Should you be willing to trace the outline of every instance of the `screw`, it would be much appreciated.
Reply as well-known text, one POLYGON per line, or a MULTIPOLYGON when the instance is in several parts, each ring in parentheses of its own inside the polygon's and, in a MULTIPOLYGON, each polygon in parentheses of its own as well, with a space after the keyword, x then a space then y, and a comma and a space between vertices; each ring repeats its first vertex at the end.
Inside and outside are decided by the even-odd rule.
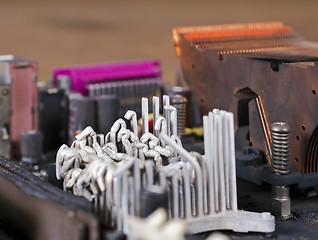
POLYGON ((177 110, 177 134, 179 137, 183 136, 185 132, 186 120, 186 116, 187 100, 186 98, 180 95, 173 95, 171 99, 171 105, 175 107, 177 110))
MULTIPOLYGON (((272 169, 274 174, 281 175, 285 175, 289 174, 289 138, 290 128, 288 124, 284 122, 277 122, 273 124, 270 127, 272 139, 272 169)), ((282 186, 272 185, 271 207, 271 211, 278 219, 282 220, 286 220, 291 218, 291 212, 289 192, 289 186, 282 186)))
POLYGON ((277 122, 273 124, 270 127, 272 139, 272 169, 275 174, 288 174, 289 172, 289 138, 290 128, 288 124, 283 122, 277 122))

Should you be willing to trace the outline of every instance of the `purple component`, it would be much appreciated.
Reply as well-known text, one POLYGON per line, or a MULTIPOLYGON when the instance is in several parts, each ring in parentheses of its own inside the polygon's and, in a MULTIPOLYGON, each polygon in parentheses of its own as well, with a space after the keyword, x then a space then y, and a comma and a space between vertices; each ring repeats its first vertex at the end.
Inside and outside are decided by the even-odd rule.
POLYGON ((107 64, 89 65, 80 65, 54 69, 53 74, 54 85, 57 86, 59 76, 66 76, 70 79, 71 85, 71 90, 87 95, 88 93, 88 84, 93 83, 100 83, 112 81, 125 80, 131 79, 146 78, 161 77, 161 71, 160 62, 157 60, 144 60, 146 61, 141 61, 123 62, 107 64))

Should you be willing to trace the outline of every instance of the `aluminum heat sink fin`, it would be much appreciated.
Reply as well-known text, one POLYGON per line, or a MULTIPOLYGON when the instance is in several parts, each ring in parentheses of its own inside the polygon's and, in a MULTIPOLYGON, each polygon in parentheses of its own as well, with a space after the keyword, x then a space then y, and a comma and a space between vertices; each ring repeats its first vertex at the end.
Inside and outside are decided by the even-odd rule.
POLYGON ((243 211, 237 209, 237 197, 236 174, 235 160, 234 137, 234 129, 233 114, 215 109, 212 113, 211 111, 208 116, 204 116, 204 137, 205 153, 204 157, 207 173, 206 186, 202 181, 203 177, 204 168, 200 168, 194 157, 164 133, 159 136, 166 144, 174 148, 176 152, 180 155, 183 161, 190 163, 195 172, 195 178, 197 182, 195 186, 196 196, 196 203, 198 210, 196 216, 191 216, 186 218, 188 229, 191 234, 199 233, 214 230, 232 230, 238 232, 273 232, 275 229, 275 218, 268 212, 258 213, 243 211), (206 191, 209 207, 202 214, 202 210, 205 201, 204 196, 206 191))

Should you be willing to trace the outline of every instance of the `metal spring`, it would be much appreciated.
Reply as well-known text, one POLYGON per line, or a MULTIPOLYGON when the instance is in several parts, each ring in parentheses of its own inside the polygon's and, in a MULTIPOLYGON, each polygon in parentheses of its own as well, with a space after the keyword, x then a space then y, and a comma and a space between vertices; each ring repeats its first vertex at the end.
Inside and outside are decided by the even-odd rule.
POLYGON ((179 137, 183 136, 185 132, 186 120, 186 116, 187 100, 186 98, 180 95, 173 95, 171 99, 171 105, 175 107, 177 110, 177 134, 179 137))
POLYGON ((284 122, 277 122, 273 124, 270 127, 272 139, 272 169, 275 174, 288 174, 289 172, 289 138, 290 128, 288 124, 284 122))

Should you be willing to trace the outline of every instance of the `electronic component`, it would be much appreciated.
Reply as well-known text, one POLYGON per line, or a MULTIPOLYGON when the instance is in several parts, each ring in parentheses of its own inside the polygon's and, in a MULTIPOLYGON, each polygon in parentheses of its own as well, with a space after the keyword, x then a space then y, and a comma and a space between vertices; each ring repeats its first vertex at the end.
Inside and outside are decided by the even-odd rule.
POLYGON ((80 94, 73 94, 68 95, 68 143, 71 144, 74 140, 77 131, 81 131, 87 126, 91 126, 96 129, 97 129, 102 133, 107 133, 110 129, 112 125, 119 116, 119 101, 118 97, 114 95, 93 97, 83 96, 80 94))
MULTIPOLYGON (((9 133, 10 133, 11 106, 10 89, 10 84, 2 84, 4 85, 0 85, 0 104, 1 108, 0 115, 0 130, 1 128, 0 135, 0 154, 4 156, 9 158, 11 154, 11 142, 9 133)), ((0 70, 1 68, 1 63, 0 65, 0 70)), ((0 75, 1 76, 5 75, 3 74, 4 75, 0 75)))
MULTIPOLYGON (((263 151, 266 155, 266 161, 270 166, 271 156, 271 138, 268 126, 277 121, 286 121, 290 126, 290 169, 302 173, 317 172, 318 154, 316 150, 318 146, 317 136, 318 108, 317 96, 316 92, 318 88, 317 75, 318 44, 310 42, 304 40, 293 31, 291 27, 286 26, 279 22, 268 23, 234 24, 230 25, 185 27, 173 29, 173 37, 177 53, 180 59, 184 78, 195 95, 198 99, 200 106, 204 113, 213 108, 225 109, 235 113, 235 130, 246 127, 246 131, 253 146, 263 151)), ((311 186, 317 185, 318 181, 316 179, 311 186)), ((262 175, 254 174, 254 178, 262 175)))
POLYGON ((110 131, 112 125, 117 119, 119 115, 119 108, 120 108, 119 104, 119 100, 117 96, 113 95, 107 95, 103 96, 99 96, 94 98, 96 105, 95 103, 96 111, 96 128, 98 132, 102 133, 106 133, 110 131))
POLYGON ((87 126, 92 126, 95 128, 96 124, 95 117, 95 103, 94 99, 87 97, 85 97, 79 94, 70 94, 68 97, 68 142, 70 143, 74 141, 74 136, 76 135, 76 131, 81 130, 82 130, 87 126))
MULTIPOLYGON (((128 220, 130 216, 141 216, 141 202, 147 208, 140 195, 143 188, 153 189, 159 186, 169 194, 168 214, 172 219, 184 218, 187 224, 189 233, 197 233, 220 229, 228 229, 240 232, 273 232, 275 228, 274 218, 269 212, 257 213, 242 211, 238 211, 237 202, 233 114, 223 111, 215 110, 204 117, 205 147, 205 156, 195 152, 188 153, 182 146, 181 140, 177 135, 177 110, 169 104, 168 97, 164 96, 165 102, 163 106, 166 118, 160 116, 156 120, 153 134, 149 132, 148 123, 148 99, 142 98, 142 115, 143 123, 141 136, 137 136, 137 128, 136 113, 129 111, 125 114, 126 120, 130 121, 131 128, 127 128, 126 122, 122 119, 117 120, 106 135, 96 133, 91 127, 87 127, 78 135, 70 147, 63 144, 56 155, 56 173, 57 179, 64 179, 65 190, 71 190, 75 195, 84 197, 91 201, 98 216, 109 226, 125 232, 129 236, 128 220)), ((155 100, 155 116, 159 115, 159 102, 155 100)))
POLYGON ((43 151, 46 153, 52 151, 57 150, 61 144, 65 143, 67 138, 66 136, 67 130, 67 115, 66 100, 65 91, 61 89, 53 88, 43 89, 39 88, 39 129, 43 135, 43 151))
POLYGON ((21 161, 25 163, 32 164, 38 164, 41 160, 42 156, 42 149, 43 137, 41 131, 30 130, 29 131, 23 132, 21 134, 21 161))
POLYGON ((94 65, 81 65, 62 68, 58 68, 53 71, 53 80, 56 86, 68 86, 68 83, 64 83, 68 80, 71 90, 86 95, 93 97, 104 95, 116 95, 120 101, 120 117, 129 109, 134 109, 139 115, 140 111, 140 101, 141 97, 147 97, 155 95, 161 84, 162 83, 161 74, 160 62, 156 60, 149 60, 147 61, 137 61, 113 63, 109 63, 94 65))
POLYGON ((0 130, 0 154, 3 156, 9 157, 10 156, 11 148, 11 144, 8 131, 6 127, 1 127, 0 130))
MULTIPOLYGON (((9 55, 0 56, 0 155, 20 157, 23 163, 31 163, 33 174, 44 172, 47 162, 40 161, 42 146, 41 134, 37 129, 37 114, 39 114, 39 129, 43 132, 45 152, 58 149, 68 134, 69 145, 61 145, 56 157, 56 164, 49 163, 48 180, 66 191, 59 190, 36 178, 18 164, 0 156, 0 220, 13 226, 31 239, 130 239, 135 231, 137 239, 183 239, 186 223, 190 233, 202 233, 186 239, 206 239, 206 231, 221 230, 234 230, 224 232, 239 239, 290 238, 311 238, 317 235, 317 198, 303 197, 308 190, 308 196, 314 196, 318 191, 307 189, 318 185, 318 147, 317 80, 318 44, 305 41, 289 27, 279 23, 257 23, 214 26, 177 28, 173 30, 174 38, 184 77, 190 88, 172 87, 168 95, 163 96, 163 106, 159 107, 159 97, 153 96, 161 83, 161 70, 159 61, 144 61, 78 66, 54 70, 55 89, 41 89, 39 93, 39 108, 37 108, 36 73, 36 63, 9 55), (193 104, 192 91, 196 96, 204 114, 202 131, 197 134, 205 139, 197 137, 188 141, 189 148, 185 147, 186 137, 180 138, 193 113, 189 113, 189 105, 193 104), (137 118, 141 114, 142 130, 138 129, 137 118), (270 199, 270 188, 261 185, 265 182, 272 185, 272 194, 270 199), (238 141, 236 153, 234 147, 234 130, 238 141), (164 207, 166 211, 160 209, 148 217, 157 207, 164 207), (254 231, 251 235, 234 233, 254 231), (268 212, 270 205, 272 213, 278 221, 268 212), (290 190, 294 197, 291 205, 290 190), (236 179, 236 172, 242 179, 236 179), (220 111, 215 108, 233 112, 220 111)), ((203 121, 195 119, 195 126, 203 121)))
MULTIPOLYGON (((0 58, 0 103, 1 107, 0 116, 0 127, 2 130, 2 140, 4 140, 4 136, 9 136, 11 147, 11 157, 15 158, 20 155, 20 145, 21 133, 25 131, 38 129, 38 109, 37 78, 37 63, 33 61, 10 55, 2 55, 0 58)), ((0 148, 2 154, 8 157, 7 153, 8 146, 0 148)))

